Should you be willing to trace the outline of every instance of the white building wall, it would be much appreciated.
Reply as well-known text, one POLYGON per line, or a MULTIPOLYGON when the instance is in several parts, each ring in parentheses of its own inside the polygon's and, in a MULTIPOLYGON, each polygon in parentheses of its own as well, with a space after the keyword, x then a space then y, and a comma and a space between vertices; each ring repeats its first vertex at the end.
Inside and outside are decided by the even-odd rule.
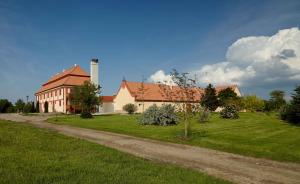
MULTIPOLYGON (((137 102, 135 100, 131 95, 126 87, 123 88, 121 87, 117 95, 114 100, 114 112, 119 113, 123 113, 123 106, 129 103, 135 104, 137 107, 137 113, 141 113, 147 109, 151 106, 155 104, 159 107, 164 104, 170 104, 175 105, 176 108, 180 107, 183 103, 164 102, 155 101, 137 102)), ((234 91, 237 95, 237 96, 241 96, 241 93, 238 88, 235 88, 234 91)), ((218 108, 216 111, 219 111, 223 108, 219 107, 218 108)))
POLYGON ((103 102, 101 108, 100 112, 105 113, 114 113, 115 112, 114 107, 114 103, 112 102, 103 102))
POLYGON ((135 100, 134 97, 132 97, 130 93, 126 87, 121 87, 117 95, 114 100, 114 111, 117 112, 123 112, 123 106, 129 103, 135 104, 135 100))
POLYGON ((40 111, 41 112, 45 112, 44 105, 47 100, 48 104, 48 112, 65 112, 65 107, 64 103, 65 99, 64 96, 64 92, 65 88, 61 87, 62 88, 57 88, 46 91, 41 93, 36 96, 36 100, 39 101, 40 111), (55 93, 56 91, 56 95, 55 93))

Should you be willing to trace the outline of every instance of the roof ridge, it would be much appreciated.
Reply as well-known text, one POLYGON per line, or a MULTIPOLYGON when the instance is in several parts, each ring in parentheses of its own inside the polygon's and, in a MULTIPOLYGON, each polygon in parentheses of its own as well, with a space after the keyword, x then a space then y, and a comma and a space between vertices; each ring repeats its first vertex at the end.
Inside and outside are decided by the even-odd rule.
MULTIPOLYGON (((62 83, 67 83, 67 81, 71 78, 67 77, 66 77, 65 81, 62 83)), ((67 74, 66 76, 68 76, 67 74)))
POLYGON ((46 85, 54 82, 69 76, 76 76, 89 77, 91 76, 87 74, 86 71, 85 71, 78 65, 74 66, 73 66, 67 69, 63 72, 56 75, 51 78, 45 83, 42 85, 46 85), (82 73, 80 74, 76 74, 75 71, 78 67, 80 69, 78 70, 82 73), (57 76, 57 75, 61 75, 62 76, 57 76))

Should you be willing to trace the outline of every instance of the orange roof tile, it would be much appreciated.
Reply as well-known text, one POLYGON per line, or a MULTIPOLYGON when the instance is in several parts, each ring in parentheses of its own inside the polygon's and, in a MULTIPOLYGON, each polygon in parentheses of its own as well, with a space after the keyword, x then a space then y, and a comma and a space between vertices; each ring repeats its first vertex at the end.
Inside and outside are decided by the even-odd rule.
POLYGON ((74 86, 83 84, 85 81, 89 81, 90 79, 90 77, 80 66, 76 65, 78 66, 74 66, 56 75, 51 78, 45 83, 42 86, 36 93, 36 94, 51 89, 61 86, 65 85, 70 86, 74 86))
MULTIPOLYGON (((188 101, 200 101, 204 93, 204 89, 195 87, 189 91, 190 95, 186 96, 186 94, 183 89, 182 89, 177 86, 172 86, 160 84, 152 83, 147 83, 135 82, 123 81, 121 85, 122 89, 126 86, 130 93, 135 99, 137 101, 161 101, 165 102, 167 101, 174 102, 178 102, 187 101, 187 99, 193 99, 188 101), (141 89, 144 88, 144 90, 141 89)), ((226 88, 229 87, 233 89, 237 86, 235 85, 231 86, 217 86, 216 89, 217 93, 226 88)))
POLYGON ((108 102, 113 102, 113 101, 115 97, 116 96, 102 96, 101 99, 102 97, 102 102, 105 102, 103 103, 108 102))

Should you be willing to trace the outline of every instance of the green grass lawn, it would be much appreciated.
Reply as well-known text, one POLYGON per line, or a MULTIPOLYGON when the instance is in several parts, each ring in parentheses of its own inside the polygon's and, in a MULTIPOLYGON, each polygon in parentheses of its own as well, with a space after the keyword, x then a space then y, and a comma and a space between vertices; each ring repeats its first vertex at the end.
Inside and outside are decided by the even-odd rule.
POLYGON ((115 184, 120 183, 151 183, 155 184, 168 183, 229 183, 191 170, 171 165, 155 163, 142 159, 108 148, 92 143, 78 139, 67 137, 51 131, 39 129, 25 124, 2 121, 0 119, 0 183, 25 184, 41 183, 39 184, 54 183, 66 184, 75 183, 111 183, 115 184))
POLYGON ((169 126, 165 127, 161 126, 145 126, 138 124, 138 115, 128 116, 130 115, 121 115, 99 116, 92 119, 81 119, 77 116, 69 116, 59 117, 57 123, 53 118, 48 120, 48 121, 59 124, 66 124, 81 127, 108 131, 132 135, 142 137, 178 143, 187 144, 210 148, 250 156, 259 157, 282 161, 296 162, 300 163, 300 127, 294 126, 277 119, 275 115, 267 115, 263 113, 240 113, 240 119, 234 120, 228 120, 219 118, 219 114, 214 113, 209 122, 200 124, 194 120, 191 124, 192 133, 190 141, 181 139, 183 132, 183 124, 181 123, 175 126, 169 126))

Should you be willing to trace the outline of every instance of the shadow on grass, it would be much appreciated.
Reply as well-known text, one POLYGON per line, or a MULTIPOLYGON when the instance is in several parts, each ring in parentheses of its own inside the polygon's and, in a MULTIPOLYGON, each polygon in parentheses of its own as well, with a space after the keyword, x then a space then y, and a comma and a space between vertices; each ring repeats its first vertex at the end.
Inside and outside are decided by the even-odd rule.
POLYGON ((198 140, 202 138, 204 138, 208 136, 208 132, 205 130, 196 131, 190 130, 189 136, 187 137, 184 136, 184 130, 183 130, 178 134, 176 134, 178 135, 174 137, 180 141, 184 141, 183 142, 187 141, 191 141, 196 139, 198 140))

